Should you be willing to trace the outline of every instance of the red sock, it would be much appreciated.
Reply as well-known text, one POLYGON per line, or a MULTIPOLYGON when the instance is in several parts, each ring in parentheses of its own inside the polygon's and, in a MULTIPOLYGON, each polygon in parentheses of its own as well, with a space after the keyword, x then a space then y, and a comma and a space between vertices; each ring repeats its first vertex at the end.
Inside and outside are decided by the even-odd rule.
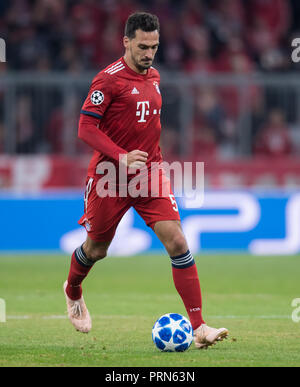
POLYGON ((81 284, 88 274, 92 267, 94 263, 86 258, 85 254, 83 250, 82 246, 75 250, 72 256, 71 260, 71 264, 68 279, 68 284, 66 290, 67 296, 73 300, 77 300, 81 298, 82 294, 82 289, 81 284))
POLYGON ((172 271, 174 283, 176 289, 181 297, 184 304, 190 320, 193 329, 197 328, 201 325, 205 323, 202 317, 202 299, 200 286, 198 274, 196 265, 192 256, 189 250, 187 253, 180 256, 175 257, 171 257, 172 265, 172 271))

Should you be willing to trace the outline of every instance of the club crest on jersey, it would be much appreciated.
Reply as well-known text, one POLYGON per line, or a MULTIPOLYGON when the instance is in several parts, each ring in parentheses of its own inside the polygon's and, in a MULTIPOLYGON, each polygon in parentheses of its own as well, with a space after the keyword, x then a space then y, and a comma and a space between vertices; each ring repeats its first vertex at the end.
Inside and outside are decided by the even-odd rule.
POLYGON ((94 105, 98 105, 102 104, 102 103, 104 100, 104 95, 101 91, 98 90, 94 91, 91 95, 91 101, 94 105))
POLYGON ((159 87, 159 86, 158 82, 154 81, 153 84, 155 87, 158 93, 161 94, 159 87))

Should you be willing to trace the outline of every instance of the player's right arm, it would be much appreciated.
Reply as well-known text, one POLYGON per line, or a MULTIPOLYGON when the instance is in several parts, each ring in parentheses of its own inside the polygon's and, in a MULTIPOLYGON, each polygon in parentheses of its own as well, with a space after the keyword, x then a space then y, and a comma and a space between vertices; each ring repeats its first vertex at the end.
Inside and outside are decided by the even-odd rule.
POLYGON ((115 160, 120 162, 129 167, 140 168, 146 164, 148 153, 139 150, 135 150, 128 153, 127 151, 120 147, 109 138, 104 132, 99 129, 99 123, 105 113, 113 98, 112 83, 106 81, 105 75, 101 76, 93 81, 91 88, 82 108, 79 122, 78 137, 94 149, 99 152, 115 160))

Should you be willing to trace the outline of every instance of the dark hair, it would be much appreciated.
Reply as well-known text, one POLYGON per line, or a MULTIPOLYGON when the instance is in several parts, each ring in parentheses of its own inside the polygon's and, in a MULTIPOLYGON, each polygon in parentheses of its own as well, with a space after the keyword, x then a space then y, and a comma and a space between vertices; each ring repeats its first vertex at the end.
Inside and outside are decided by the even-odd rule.
POLYGON ((125 36, 126 36, 130 39, 131 39, 135 38, 136 34, 136 30, 140 29, 143 31, 147 32, 151 32, 157 30, 159 31, 160 27, 158 18, 154 15, 149 13, 139 12, 137 12, 131 15, 130 15, 126 23, 125 30, 125 36))

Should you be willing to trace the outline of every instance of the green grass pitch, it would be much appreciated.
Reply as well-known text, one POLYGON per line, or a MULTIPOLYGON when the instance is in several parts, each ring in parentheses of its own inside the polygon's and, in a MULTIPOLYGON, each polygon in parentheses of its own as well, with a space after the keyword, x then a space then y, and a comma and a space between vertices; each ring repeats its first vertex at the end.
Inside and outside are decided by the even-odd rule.
POLYGON ((215 327, 227 327, 231 332, 228 340, 206 350, 199 351, 193 346, 185 353, 162 353, 155 348, 151 338, 151 330, 155 320, 163 314, 170 312, 186 313, 182 303, 174 288, 168 256, 142 256, 123 258, 109 258, 97 263, 84 283, 84 295, 93 320, 93 330, 87 335, 76 332, 66 317, 66 309, 62 286, 69 269, 69 257, 62 255, 20 256, 0 256, 0 297, 6 301, 6 322, 0 324, 0 366, 67 366, 140 367, 265 366, 300 366, 300 324, 292 321, 292 300, 300 297, 299 279, 300 267, 300 257, 255 257, 239 255, 199 255, 196 259, 203 295, 204 316, 208 324, 215 327))

